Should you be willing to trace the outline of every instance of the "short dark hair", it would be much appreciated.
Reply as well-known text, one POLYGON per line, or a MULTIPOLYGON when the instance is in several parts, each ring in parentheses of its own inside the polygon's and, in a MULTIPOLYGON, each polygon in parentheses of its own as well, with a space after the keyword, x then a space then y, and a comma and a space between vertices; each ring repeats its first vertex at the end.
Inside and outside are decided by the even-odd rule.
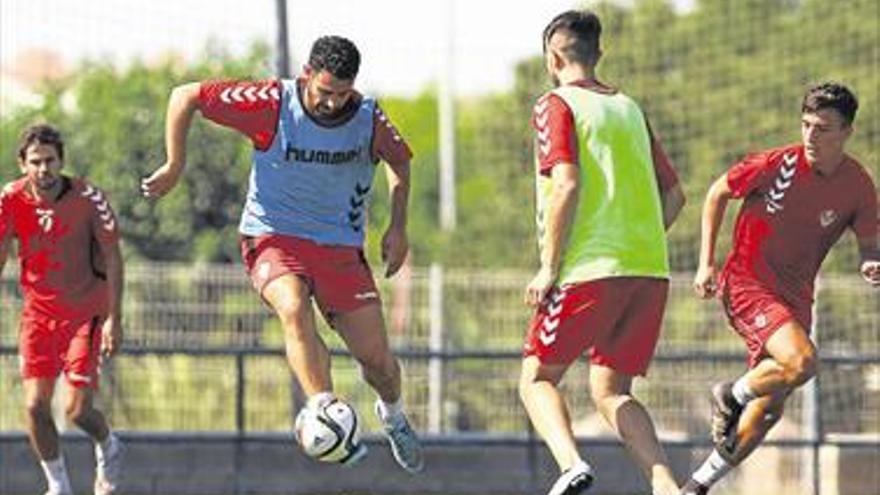
POLYGON ((325 70, 338 79, 353 80, 357 75, 360 64, 360 52, 351 40, 339 36, 324 36, 317 39, 312 46, 308 64, 315 71, 325 70))
POLYGON ((594 65, 600 56, 600 39, 602 28, 599 17, 593 12, 589 10, 569 10, 558 15, 547 25, 543 32, 543 44, 545 52, 553 35, 559 31, 572 38, 573 42, 563 49, 563 55, 571 61, 594 65))
POLYGON ((805 94, 802 103, 802 113, 814 113, 827 108, 831 108, 837 111, 847 125, 851 125, 855 118, 858 107, 858 101, 855 95, 852 91, 842 84, 828 81, 820 83, 809 88, 805 94))
POLYGON ((64 143, 61 133, 54 127, 48 124, 34 124, 23 131, 20 137, 18 151, 18 158, 23 161, 26 156, 28 148, 34 144, 51 145, 55 148, 59 158, 63 161, 64 157, 64 143))

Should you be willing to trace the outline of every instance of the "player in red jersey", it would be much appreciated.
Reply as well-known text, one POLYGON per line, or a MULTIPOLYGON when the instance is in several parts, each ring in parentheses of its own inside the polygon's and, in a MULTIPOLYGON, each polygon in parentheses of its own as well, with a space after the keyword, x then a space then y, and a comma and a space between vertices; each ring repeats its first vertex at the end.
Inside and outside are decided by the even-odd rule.
POLYGON ((717 447, 703 465, 693 474, 682 493, 689 495, 706 494, 711 486, 748 456, 781 417, 787 396, 817 373, 818 354, 809 336, 815 277, 827 253, 848 228, 855 233, 861 257, 860 275, 873 287, 880 287, 880 255, 878 251, 877 192, 868 172, 844 151, 859 104, 851 90, 837 83, 824 83, 808 89, 803 100, 801 121, 802 143, 749 155, 710 186, 703 209, 700 261, 693 288, 703 298, 719 295, 732 327, 747 342, 749 371, 735 381, 717 384, 712 389, 712 437, 717 447), (744 200, 735 225, 733 248, 719 276, 715 276, 715 240, 730 198, 744 200))
POLYGON ((51 402, 57 377, 63 372, 71 389, 65 408, 67 418, 95 440, 96 463, 95 495, 115 493, 118 484, 123 452, 123 445, 111 431, 103 414, 92 406, 97 385, 100 356, 110 357, 118 350, 122 339, 121 315, 122 265, 118 242, 118 229, 112 209, 101 191, 83 181, 62 175, 64 152, 63 141, 58 131, 49 125, 36 125, 23 132, 18 151, 18 161, 23 177, 3 187, 0 197, 0 272, 5 264, 13 237, 17 239, 24 305, 21 317, 19 346, 29 438, 47 478, 49 495, 69 495, 72 490, 60 450, 58 434, 51 415, 51 402))

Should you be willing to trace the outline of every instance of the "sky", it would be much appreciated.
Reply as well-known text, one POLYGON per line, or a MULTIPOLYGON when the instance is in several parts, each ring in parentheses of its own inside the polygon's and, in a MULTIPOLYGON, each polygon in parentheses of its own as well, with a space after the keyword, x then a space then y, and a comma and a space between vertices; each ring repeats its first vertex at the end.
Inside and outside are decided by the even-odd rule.
MULTIPOLYGON (((541 30, 555 14, 582 3, 572 0, 293 0, 287 0, 288 25, 294 72, 298 72, 313 40, 322 34, 338 34, 351 38, 359 47, 363 60, 357 86, 371 92, 412 97, 436 82, 444 67, 444 60, 451 61, 453 92, 464 95, 503 91, 512 85, 515 62, 541 53, 541 30)), ((135 58, 154 60, 169 52, 182 53, 188 60, 197 57, 210 39, 221 42, 234 53, 243 53, 252 40, 261 39, 274 45, 278 33, 275 18, 276 0, 3 0, 0 4, 0 65, 9 65, 24 49, 41 48, 57 52, 72 66, 82 58, 111 60, 123 66, 135 58)))

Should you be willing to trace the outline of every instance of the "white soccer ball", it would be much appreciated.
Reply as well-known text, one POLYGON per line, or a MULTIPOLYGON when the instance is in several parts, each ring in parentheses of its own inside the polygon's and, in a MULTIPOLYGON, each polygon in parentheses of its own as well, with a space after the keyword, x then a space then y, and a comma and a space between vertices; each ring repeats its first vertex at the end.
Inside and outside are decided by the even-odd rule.
POLYGON ((315 409, 303 408, 298 415, 295 424, 295 434, 298 442, 305 453, 311 457, 324 462, 344 462, 357 451, 360 440, 360 422, 355 410, 348 404, 338 399, 333 400, 315 409))

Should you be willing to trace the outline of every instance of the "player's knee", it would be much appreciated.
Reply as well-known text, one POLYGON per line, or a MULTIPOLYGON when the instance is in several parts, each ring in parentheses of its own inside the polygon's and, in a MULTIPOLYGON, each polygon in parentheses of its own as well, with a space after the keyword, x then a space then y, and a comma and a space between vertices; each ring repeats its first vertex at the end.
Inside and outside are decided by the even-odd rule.
POLYGON ((814 350, 797 355, 784 364, 789 384, 794 387, 799 386, 808 381, 818 373, 819 365, 819 361, 814 350))
POLYGON ((301 330, 307 326, 308 318, 308 314, 307 309, 301 304, 297 303, 293 303, 280 308, 276 312, 286 334, 295 336, 299 335, 301 330))
POLYGON ((518 388, 520 398, 523 403, 527 402, 536 384, 541 381, 541 379, 535 368, 524 365, 519 379, 518 388))
POLYGON ((68 420, 76 424, 78 424, 83 421, 88 414, 90 407, 85 401, 79 401, 75 400, 68 403, 65 408, 65 414, 68 420))
POLYGON ((39 420, 47 418, 51 418, 51 399, 39 397, 28 401, 25 405, 27 415, 33 420, 39 420))

